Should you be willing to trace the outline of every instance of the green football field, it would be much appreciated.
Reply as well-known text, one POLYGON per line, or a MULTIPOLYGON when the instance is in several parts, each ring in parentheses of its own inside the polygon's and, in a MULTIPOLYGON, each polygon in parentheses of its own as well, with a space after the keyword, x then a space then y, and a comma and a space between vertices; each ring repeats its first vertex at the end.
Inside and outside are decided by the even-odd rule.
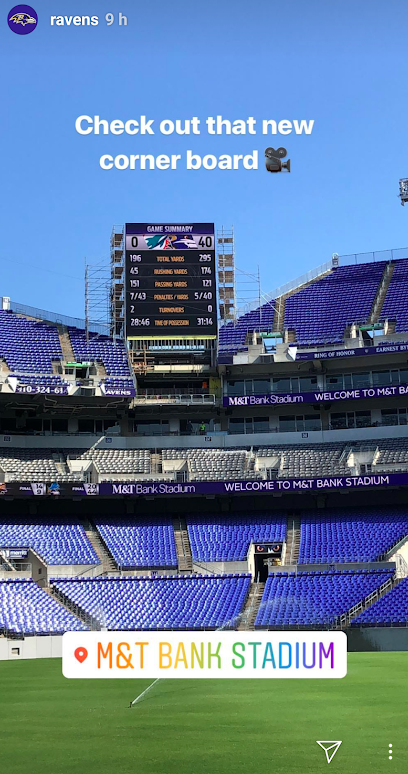
POLYGON ((10 774, 205 774, 246 774, 251 770, 274 774, 303 774, 327 771, 325 752, 316 744, 316 740, 342 740, 342 745, 330 765, 330 769, 355 774, 375 774, 379 772, 406 772, 408 747, 408 653, 349 653, 349 673, 344 680, 164 680, 157 684, 142 702, 129 710, 129 704, 150 682, 139 680, 68 680, 62 677, 59 659, 0 663, 0 771, 10 774), (388 744, 393 743, 393 761, 388 758, 388 744))

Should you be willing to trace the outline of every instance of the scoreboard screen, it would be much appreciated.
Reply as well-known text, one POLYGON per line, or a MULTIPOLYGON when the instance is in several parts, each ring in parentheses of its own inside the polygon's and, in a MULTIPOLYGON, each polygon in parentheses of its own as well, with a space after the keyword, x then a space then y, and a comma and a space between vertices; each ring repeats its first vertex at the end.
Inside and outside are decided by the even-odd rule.
POLYGON ((217 313, 214 224, 143 224, 126 224, 125 240, 126 260, 126 338, 215 338, 217 334, 217 313))

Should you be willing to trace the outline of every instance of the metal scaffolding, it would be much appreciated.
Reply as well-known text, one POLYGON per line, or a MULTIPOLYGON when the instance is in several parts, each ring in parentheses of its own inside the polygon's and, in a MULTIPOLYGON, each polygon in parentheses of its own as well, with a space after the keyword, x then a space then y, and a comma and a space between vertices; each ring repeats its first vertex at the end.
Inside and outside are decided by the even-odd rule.
POLYGON ((114 340, 124 338, 124 311, 125 307, 124 294, 125 249, 124 238, 124 225, 113 226, 112 230, 110 246, 111 265, 110 272, 110 333, 114 340))
POLYGON ((94 330, 96 326, 107 335, 109 335, 110 329, 110 296, 111 292, 110 273, 109 268, 106 261, 102 261, 97 264, 90 264, 86 263, 85 268, 85 328, 86 338, 88 341, 90 330, 94 330))
POLYGON ((233 226, 229 230, 223 227, 217 231, 217 248, 218 270, 218 302, 219 316, 222 323, 236 320, 237 311, 236 306, 235 265, 234 237, 233 226))
POLYGON ((404 178, 399 180, 399 195, 401 202, 403 206, 408 202, 408 178, 404 178))

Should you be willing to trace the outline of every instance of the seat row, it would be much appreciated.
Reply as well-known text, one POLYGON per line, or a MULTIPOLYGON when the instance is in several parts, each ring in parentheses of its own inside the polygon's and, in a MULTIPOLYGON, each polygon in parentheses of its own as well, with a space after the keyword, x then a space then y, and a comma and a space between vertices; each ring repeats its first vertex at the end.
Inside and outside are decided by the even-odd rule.
MULTIPOLYGON (((403 507, 336 509, 300 512, 300 542, 298 564, 311 564, 377 561, 408 536, 408 510, 403 507)), ((226 513, 190 513, 185 516, 193 560, 199 562, 233 562, 246 560, 250 543, 263 542, 282 543, 286 541, 287 527, 292 528, 295 516, 281 511, 243 511, 226 513)), ((172 516, 137 513, 132 516, 97 516, 95 522, 99 537, 119 569, 144 569, 177 568, 178 560, 172 516)), ((16 518, 0 517, 0 550, 33 548, 48 565, 94 565, 100 562, 79 519, 52 517, 48 520, 27 516, 16 518)))

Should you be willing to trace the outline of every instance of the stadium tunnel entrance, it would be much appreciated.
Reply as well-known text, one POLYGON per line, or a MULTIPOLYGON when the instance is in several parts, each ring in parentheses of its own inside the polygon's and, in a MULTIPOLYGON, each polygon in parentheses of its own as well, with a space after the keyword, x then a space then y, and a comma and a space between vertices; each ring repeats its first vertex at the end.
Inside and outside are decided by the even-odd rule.
POLYGON ((262 583, 265 583, 268 577, 269 572, 269 568, 268 563, 264 555, 255 555, 255 581, 258 581, 262 583))
POLYGON ((251 574, 255 582, 265 583, 269 574, 271 566, 277 566, 282 564, 282 557, 284 553, 284 548, 285 544, 282 542, 251 542, 248 553, 248 570, 251 574))

